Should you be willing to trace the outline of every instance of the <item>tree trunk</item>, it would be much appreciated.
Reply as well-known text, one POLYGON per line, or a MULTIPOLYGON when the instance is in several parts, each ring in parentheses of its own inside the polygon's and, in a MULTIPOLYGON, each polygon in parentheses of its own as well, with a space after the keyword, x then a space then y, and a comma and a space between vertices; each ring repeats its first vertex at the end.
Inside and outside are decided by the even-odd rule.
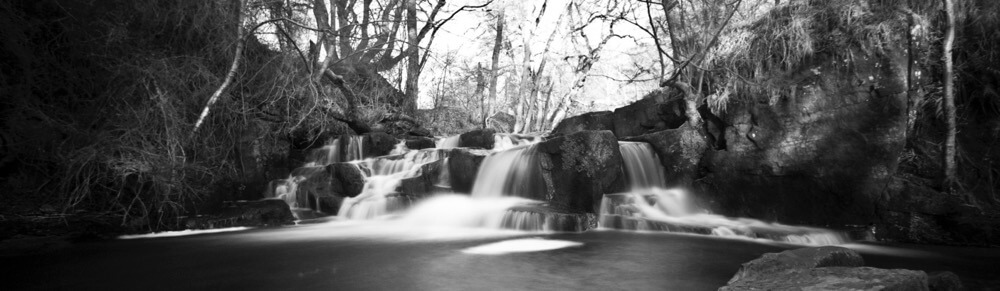
POLYGON ((946 184, 951 184, 957 181, 956 154, 956 135, 957 129, 956 122, 956 114, 953 78, 953 66, 952 51, 955 35, 955 24, 954 5, 953 0, 943 0, 946 22, 946 30, 943 45, 944 81, 944 102, 945 116, 947 124, 947 134, 944 146, 944 172, 946 184))
POLYGON ((660 85, 669 86, 682 92, 683 94, 686 106, 686 113, 689 125, 695 128, 700 128, 702 121, 700 115, 697 110, 698 106, 698 96, 694 94, 691 87, 687 83, 678 81, 668 81, 660 85))
POLYGON ((191 132, 190 136, 193 137, 200 127, 209 113, 212 106, 219 100, 221 96, 232 82, 239 67, 245 45, 244 37, 245 37, 242 25, 242 19, 243 9, 242 0, 236 2, 236 10, 237 14, 236 21, 237 34, 236 43, 236 47, 233 61, 222 84, 217 89, 209 99, 202 112, 196 122, 191 132))
POLYGON ((484 106, 482 124, 482 128, 487 128, 487 119, 490 114, 492 104, 496 102, 499 58, 503 40, 504 21, 505 14, 504 10, 501 9, 497 18, 496 29, 496 35, 492 55, 492 62, 489 77, 489 96, 481 106, 484 106))
POLYGON ((418 95, 418 82, 420 71, 420 60, 417 26, 416 0, 407 0, 406 5, 406 21, 408 44, 410 51, 408 58, 407 72, 406 77, 405 94, 402 111, 409 115, 414 115, 416 111, 416 102, 418 95))

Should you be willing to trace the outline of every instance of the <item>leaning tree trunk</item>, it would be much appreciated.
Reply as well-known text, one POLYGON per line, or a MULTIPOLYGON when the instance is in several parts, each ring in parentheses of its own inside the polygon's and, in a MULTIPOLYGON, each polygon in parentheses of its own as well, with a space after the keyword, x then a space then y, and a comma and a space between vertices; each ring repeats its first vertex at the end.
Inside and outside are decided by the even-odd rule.
POLYGON ((944 158, 944 172, 946 184, 953 184, 956 180, 956 118, 956 114, 953 77, 953 66, 952 51, 955 35, 954 4, 952 0, 944 0, 944 7, 946 22, 946 30, 943 45, 944 81, 944 103, 947 126, 947 134, 944 146, 945 155, 944 158))

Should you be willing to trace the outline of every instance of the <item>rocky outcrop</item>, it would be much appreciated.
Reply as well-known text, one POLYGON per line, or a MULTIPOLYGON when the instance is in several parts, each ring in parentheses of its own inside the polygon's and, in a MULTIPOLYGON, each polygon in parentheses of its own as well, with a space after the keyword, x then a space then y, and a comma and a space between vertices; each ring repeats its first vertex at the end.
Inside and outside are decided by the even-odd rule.
POLYGON ((677 99, 665 102, 659 102, 655 99, 651 98, 644 98, 629 105, 616 109, 612 115, 613 123, 613 132, 620 138, 625 137, 641 135, 646 133, 675 128, 679 127, 687 121, 685 114, 685 103, 682 99, 677 99))
POLYGON ((450 151, 447 165, 450 178, 451 190, 457 193, 471 193, 480 166, 485 158, 490 153, 490 151, 458 148, 450 151))
POLYGON ((250 226, 254 227, 263 226, 276 226, 292 224, 295 219, 288 204, 284 201, 279 199, 265 199, 256 201, 239 201, 227 202, 219 215, 213 215, 184 218, 182 224, 185 229, 205 229, 220 228, 242 226, 250 226))
POLYGON ((330 185, 328 193, 342 197, 354 197, 361 193, 363 189, 365 181, 365 176, 357 166, 349 163, 335 163, 327 166, 325 174, 330 177, 329 181, 330 185))
POLYGON ((599 112, 591 112, 567 118, 563 120, 551 131, 550 136, 553 137, 560 136, 582 131, 591 130, 605 130, 614 131, 614 120, 611 111, 601 111, 599 112))
POLYGON ((725 125, 725 150, 709 150, 702 166, 703 172, 695 185, 697 190, 714 203, 714 209, 727 214, 805 224, 827 224, 832 223, 865 225, 877 220, 876 207, 896 170, 905 137, 906 108, 904 75, 893 69, 901 67, 899 55, 886 54, 855 61, 850 71, 838 69, 840 65, 832 59, 818 58, 789 77, 793 88, 788 95, 774 97, 771 103, 731 104, 721 116, 725 125))
POLYGON ((607 193, 617 193, 625 190, 626 184, 622 168, 623 163, 617 140, 611 131, 604 130, 600 131, 583 131, 552 139, 538 144, 542 177, 547 187, 545 199, 555 206, 567 209, 572 212, 597 213, 602 196, 607 193))
POLYGON ((675 129, 669 129, 624 139, 630 141, 639 141, 649 143, 653 148, 665 170, 665 176, 668 187, 692 184, 699 173, 699 166, 708 147, 707 140, 703 132, 685 124, 675 129))
POLYGON ((495 131, 491 129, 480 129, 460 134, 458 147, 486 149, 492 149, 495 143, 495 131))
POLYGON ((721 290, 928 290, 928 276, 922 271, 898 269, 881 269, 861 266, 864 261, 856 251, 840 247, 820 247, 816 248, 805 248, 786 251, 779 253, 768 253, 759 258, 744 264, 734 277, 721 290))

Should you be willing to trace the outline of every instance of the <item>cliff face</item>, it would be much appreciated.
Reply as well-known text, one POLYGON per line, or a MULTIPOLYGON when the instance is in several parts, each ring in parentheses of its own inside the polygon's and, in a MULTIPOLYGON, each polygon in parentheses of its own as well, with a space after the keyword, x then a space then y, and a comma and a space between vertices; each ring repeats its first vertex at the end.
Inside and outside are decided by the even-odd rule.
POLYGON ((848 65, 834 58, 819 58, 793 72, 788 84, 791 94, 772 99, 773 103, 747 103, 730 106, 726 112, 719 114, 725 124, 724 133, 727 142, 724 150, 708 150, 702 161, 702 176, 692 185, 704 194, 713 207, 728 214, 778 220, 791 223, 825 224, 829 223, 868 224, 876 219, 876 206, 897 168, 899 156, 905 144, 906 112, 905 69, 900 73, 896 68, 905 68, 905 59, 896 54, 875 55, 848 65))

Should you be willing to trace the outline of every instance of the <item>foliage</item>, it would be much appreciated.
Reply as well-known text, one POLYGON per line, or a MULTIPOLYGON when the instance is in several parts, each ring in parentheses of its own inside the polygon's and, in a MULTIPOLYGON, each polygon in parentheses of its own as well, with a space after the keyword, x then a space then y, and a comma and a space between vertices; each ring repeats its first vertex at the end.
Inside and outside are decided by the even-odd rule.
POLYGON ((0 4, 0 21, 5 28, 5 46, 0 48, 5 59, 0 66, 0 87, 6 96, 0 103, 3 135, 10 140, 8 157, 2 167, 9 170, 0 179, 5 207, 35 208, 41 203, 60 205, 63 212, 91 211, 120 216, 131 225, 154 228, 171 225, 173 217, 199 210, 193 205, 205 205, 211 193, 232 198, 257 190, 251 184, 264 182, 263 163, 287 150, 287 136, 297 128, 344 128, 324 117, 340 103, 320 96, 337 96, 306 85, 299 58, 293 54, 277 54, 249 37, 243 65, 234 84, 195 136, 190 133, 195 119, 229 66, 240 26, 236 1, 46 1, 6 1, 0 4))

